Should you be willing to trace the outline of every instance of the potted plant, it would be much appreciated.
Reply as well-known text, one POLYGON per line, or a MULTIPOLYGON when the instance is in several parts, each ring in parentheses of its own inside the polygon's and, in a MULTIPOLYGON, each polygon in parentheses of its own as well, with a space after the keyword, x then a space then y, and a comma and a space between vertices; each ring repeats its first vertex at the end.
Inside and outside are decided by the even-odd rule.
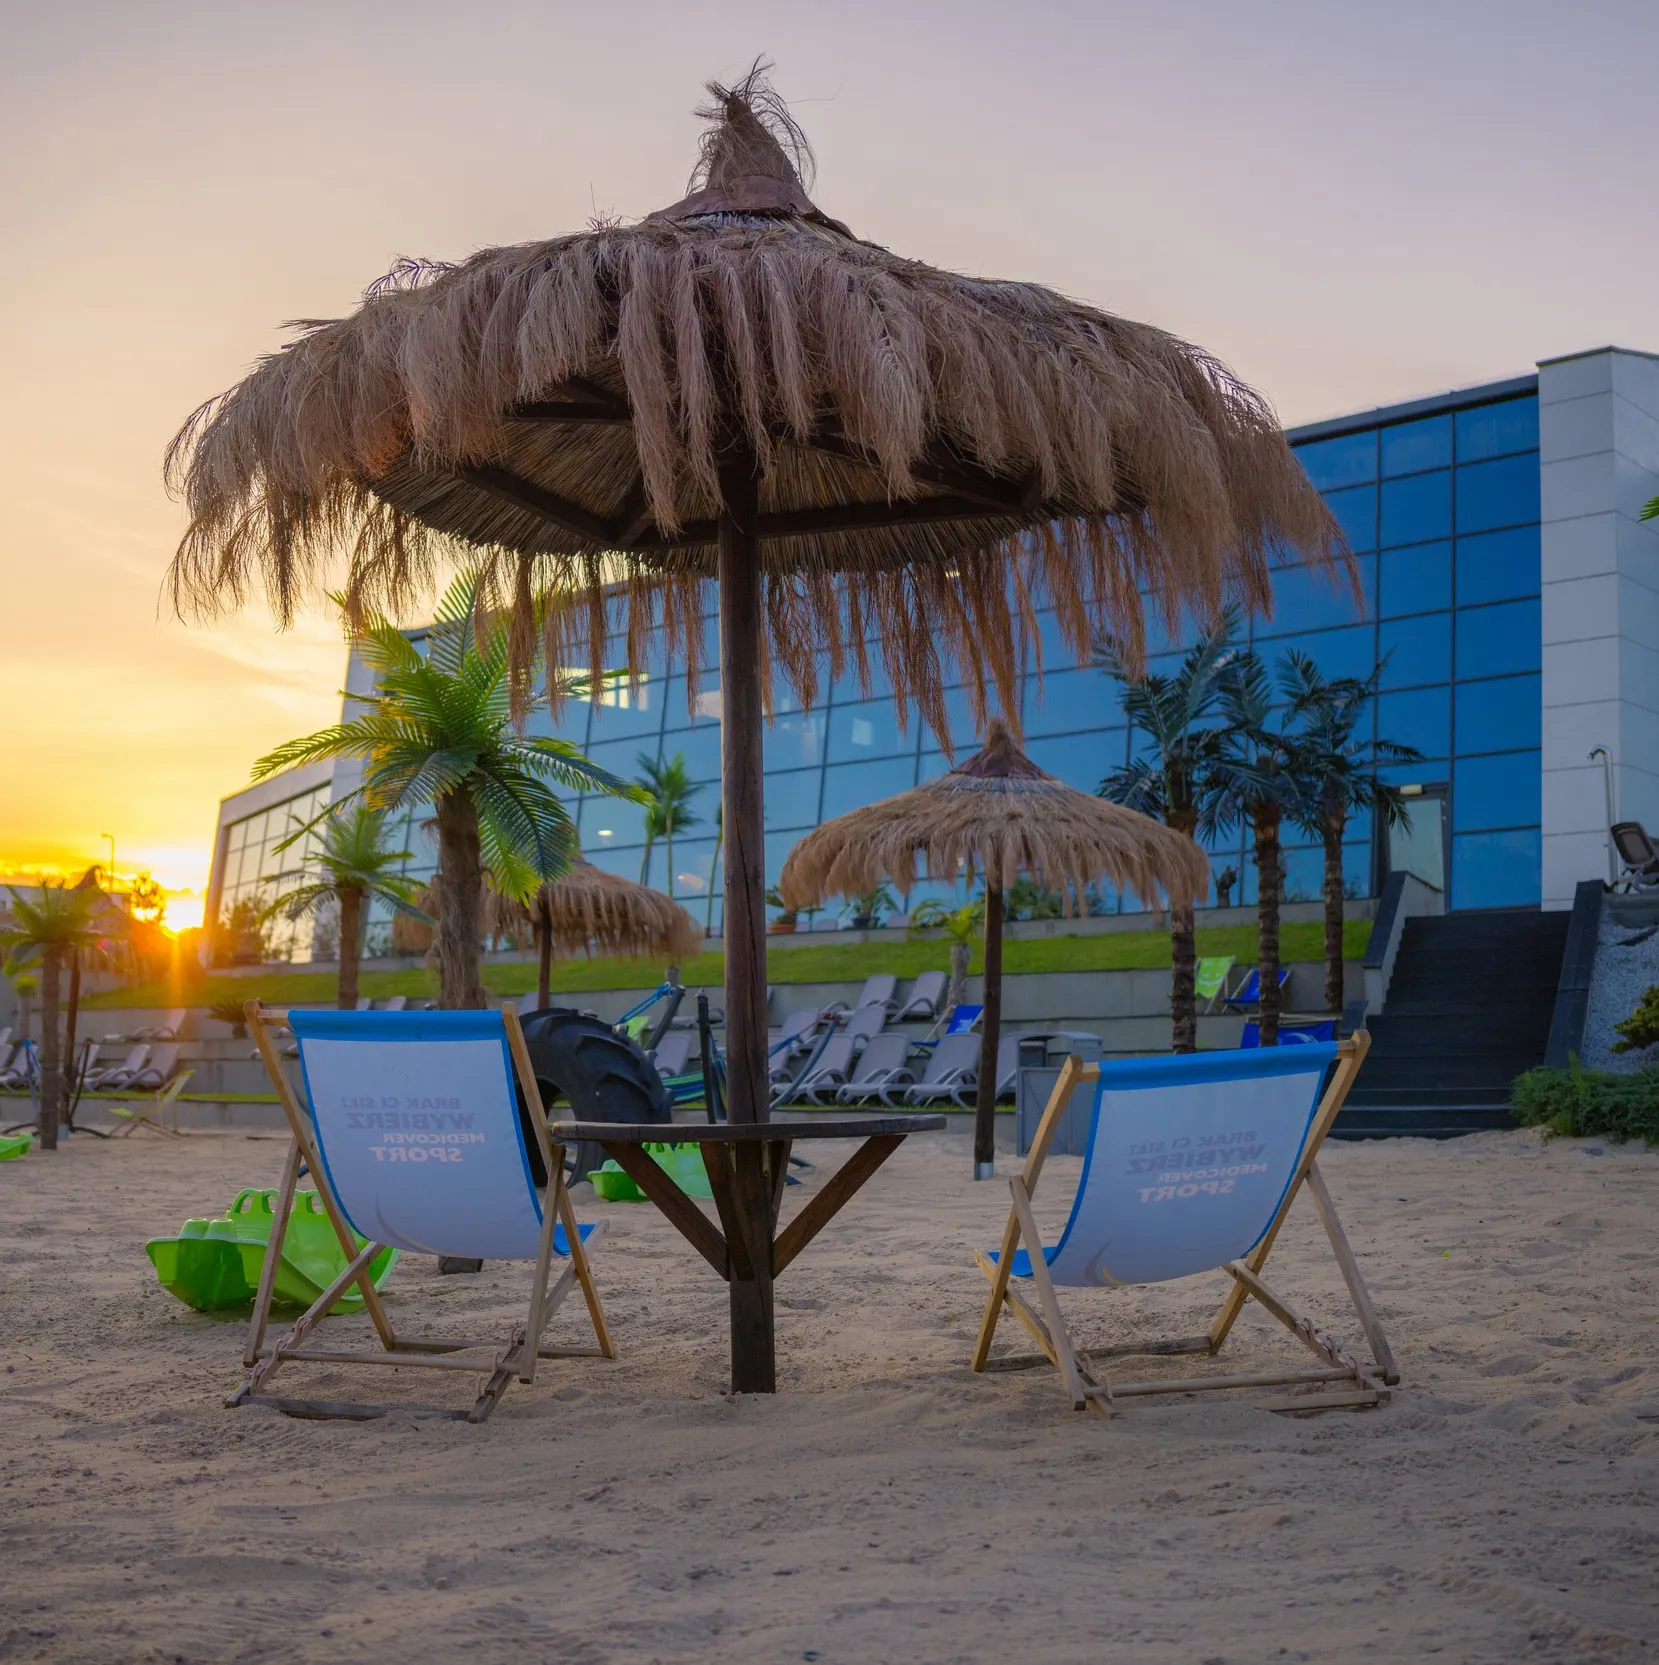
POLYGON ((231 1026, 233 1039, 244 1039, 247 1035, 243 1000, 233 997, 228 997, 211 1002, 207 1008, 207 1015, 214 1020, 231 1026))
POLYGON ((883 914, 894 911, 895 904, 893 895, 887 883, 882 883, 869 892, 849 897, 844 909, 850 916, 851 929, 871 929, 877 926, 883 914))
POLYGON ((771 934, 793 934, 797 928, 797 911, 785 906, 780 895, 777 886, 766 889, 765 898, 767 905, 779 910, 769 925, 768 929, 771 934))

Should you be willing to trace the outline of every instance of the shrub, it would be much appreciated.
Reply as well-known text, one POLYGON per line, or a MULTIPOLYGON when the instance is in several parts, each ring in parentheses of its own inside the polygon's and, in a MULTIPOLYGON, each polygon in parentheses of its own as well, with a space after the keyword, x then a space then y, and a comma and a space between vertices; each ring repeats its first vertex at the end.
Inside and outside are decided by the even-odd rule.
POLYGON ((1614 1044, 1612 1050, 1620 1054, 1652 1047, 1659 1043, 1659 984, 1648 988, 1629 1018, 1614 1025, 1614 1029, 1623 1038, 1614 1044))
POLYGON ((1512 1103, 1516 1117, 1523 1125, 1544 1127, 1552 1136, 1601 1136, 1621 1141, 1639 1138, 1659 1146, 1659 1065, 1649 1066, 1630 1076, 1585 1070, 1574 1056, 1568 1069, 1535 1068, 1516 1078, 1512 1088, 1512 1103))

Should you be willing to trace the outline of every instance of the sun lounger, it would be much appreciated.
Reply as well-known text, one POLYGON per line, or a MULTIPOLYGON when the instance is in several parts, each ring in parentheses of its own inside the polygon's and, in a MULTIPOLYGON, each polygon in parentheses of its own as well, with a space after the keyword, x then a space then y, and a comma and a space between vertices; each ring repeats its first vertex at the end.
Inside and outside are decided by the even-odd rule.
POLYGON ((888 1009, 878 1004, 858 1007, 848 1018, 845 1033, 852 1042, 854 1052, 860 1050, 885 1029, 889 1014, 888 1009))
POLYGON ((871 975, 866 979, 857 1001, 852 1004, 855 1011, 870 1006, 879 1006, 890 1013, 896 1009, 896 975, 888 973, 871 975))
POLYGON ((773 1055, 774 1066, 781 1060, 787 1061, 795 1055, 808 1049, 823 1018, 821 1008, 794 1009, 787 1013, 777 1040, 784 1043, 781 1053, 774 1044, 773 1055))
POLYGON ((934 1047, 921 1076, 904 1094, 904 1102, 909 1105, 928 1105, 945 1098, 964 1107, 972 1102, 976 1090, 980 1051, 980 1037, 976 1034, 957 1034, 944 1035, 934 1047))
POLYGON ((1613 824, 1610 831, 1623 868, 1618 882, 1626 891, 1639 892, 1659 888, 1659 851, 1640 822, 1628 821, 1613 824))
POLYGON ((820 1053, 794 1084, 792 1101, 822 1104, 834 1103, 838 1092, 846 1083, 853 1066, 854 1046, 851 1036, 838 1034, 829 1038, 820 1053))
MULTIPOLYGON (((1240 1010, 1249 1006, 1259 1006, 1261 990, 1259 966, 1251 966, 1238 989, 1223 998, 1223 1006, 1229 1009, 1240 1010)), ((1290 976, 1290 968, 1281 966, 1278 975, 1278 983, 1281 991, 1285 988, 1290 976)))
POLYGON ((947 975, 940 971, 928 971, 919 975, 913 984, 909 997, 897 1014, 900 1021, 916 1020, 929 1022, 936 1017, 947 988, 947 975))
POLYGON ((1195 968, 1195 995, 1204 1012, 1213 1012, 1216 1005, 1224 996, 1226 983, 1235 962, 1235 956, 1199 956, 1195 968))
POLYGON ((945 1032, 949 1036, 969 1034, 976 1030, 982 1021, 984 1009, 982 1004, 972 1004, 958 1003, 951 1011, 945 1032))
POLYGON ((17 1042, 4 1066, 0 1071, 0 1087, 17 1090, 28 1086, 33 1076, 34 1068, 34 1044, 31 1040, 25 1039, 17 1042))
POLYGON ((162 1022, 154 1026, 137 1029, 127 1038, 132 1041, 175 1041, 180 1038, 186 1014, 186 1008, 175 1008, 165 1013, 162 1022))
POLYGON ((228 1403, 264 1402, 298 1415, 360 1417, 384 1414, 390 1407, 285 1400, 265 1393, 275 1372, 290 1361, 464 1371, 487 1378, 470 1410, 432 1413, 482 1422, 515 1378, 532 1382, 538 1358, 594 1355, 541 1344, 545 1325, 574 1284, 583 1291, 601 1357, 614 1354, 582 1244, 598 1227, 578 1227, 566 1191, 563 1147, 554 1143, 516 1013, 496 1010, 361 1014, 322 1010, 268 1011, 249 1001, 248 1017, 293 1134, 245 1357, 250 1374, 228 1403), (388 1246, 430 1256, 531 1261, 534 1266, 525 1321, 496 1341, 398 1336, 369 1274, 370 1263, 388 1246), (345 1269, 279 1341, 266 1344, 273 1279, 302 1161, 308 1169, 346 1257, 345 1269), (343 1292, 354 1285, 360 1290, 381 1351, 309 1345, 313 1330, 343 1292), (286 1022, 298 1043, 307 1102, 298 1097, 276 1053, 272 1031, 286 1022), (547 1288, 554 1254, 569 1258, 557 1286, 547 1288), (545 1197, 535 1187, 536 1166, 548 1177, 545 1197))
POLYGON ((129 1087, 146 1068, 153 1048, 147 1042, 131 1046, 121 1064, 88 1070, 83 1089, 93 1091, 118 1091, 129 1087))
POLYGON ((402 1012, 408 1008, 408 998, 400 995, 386 998, 372 1003, 371 1009, 386 1012, 402 1012))
POLYGON ((692 1051, 698 1040, 697 1034, 693 1031, 670 1031, 658 1044, 651 1056, 659 1075, 665 1077, 684 1074, 689 1070, 692 1051))
POLYGON ((146 1064, 123 1083, 120 1090, 137 1091, 160 1091, 176 1072, 180 1051, 180 1043, 168 1042, 154 1047, 146 1064))
POLYGON ((900 1033, 884 1033, 871 1039, 863 1049, 847 1082, 835 1094, 839 1103, 866 1103, 875 1098, 886 1104, 896 1102, 890 1095, 900 1093, 915 1081, 915 1076, 908 1062, 911 1046, 910 1038, 900 1033))
POLYGON ((971 1360, 976 1372, 987 1369, 994 1332, 1006 1306, 1056 1367, 1072 1407, 1111 1415, 1130 1397, 1242 1386, 1328 1388, 1266 1402, 1269 1409, 1300 1411, 1378 1403, 1399 1375, 1315 1160, 1370 1045, 1362 1030, 1345 1042, 1241 1052, 1215 1052, 1063 1066, 1021 1173, 1011 1178, 1012 1208, 997 1252, 975 1257, 992 1286, 971 1360), (1095 1359, 1136 1354, 1218 1353, 1248 1299, 1253 1298, 1316 1355, 1318 1368, 1112 1383, 1073 1342, 1060 1311, 1055 1287, 1149 1284, 1220 1269, 1234 1280, 1215 1321, 1202 1337, 1095 1351, 1095 1359), (1326 1232, 1375 1362, 1359 1364, 1262 1278, 1265 1264, 1288 1210, 1305 1184, 1326 1232), (1067 1222, 1053 1247, 1044 1244, 1030 1202, 1052 1140, 1074 1090, 1090 1091, 1094 1107, 1079 1183, 1067 1222))

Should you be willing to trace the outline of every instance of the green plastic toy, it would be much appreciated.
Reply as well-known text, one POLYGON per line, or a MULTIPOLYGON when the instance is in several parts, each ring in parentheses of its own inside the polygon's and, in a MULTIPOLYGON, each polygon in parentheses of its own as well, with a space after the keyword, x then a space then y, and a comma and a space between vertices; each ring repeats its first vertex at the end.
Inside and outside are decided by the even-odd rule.
MULTIPOLYGON (((691 1197, 712 1199, 712 1192, 700 1147, 695 1144, 645 1143, 640 1148, 661 1166, 682 1190, 691 1197)), ((597 1194, 608 1201, 645 1201, 645 1195, 613 1159, 591 1173, 589 1177, 597 1194)))
MULTIPOLYGON (((274 1220, 276 1191, 250 1189, 241 1191, 222 1218, 187 1220, 177 1237, 152 1239, 145 1247, 163 1287, 186 1304, 203 1311, 230 1311, 249 1305, 255 1297, 274 1220)), ((315 1190, 296 1193, 273 1285, 273 1303, 284 1306, 309 1308, 347 1264, 315 1190)), ((371 1260, 369 1269, 376 1288, 380 1288, 398 1258, 398 1250, 388 1248, 371 1260)), ((362 1310, 361 1292, 354 1287, 341 1296, 330 1310, 337 1315, 362 1310)))
POLYGON ((29 1151, 33 1136, 29 1131, 15 1136, 0 1136, 0 1161, 14 1160, 23 1157, 29 1151))

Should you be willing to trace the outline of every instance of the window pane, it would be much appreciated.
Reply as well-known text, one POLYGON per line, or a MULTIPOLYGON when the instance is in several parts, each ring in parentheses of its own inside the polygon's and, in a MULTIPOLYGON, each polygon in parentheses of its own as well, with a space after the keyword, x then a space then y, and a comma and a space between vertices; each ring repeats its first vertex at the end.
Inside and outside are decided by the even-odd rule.
POLYGON ((873 803, 909 789, 915 782, 915 761, 904 756, 865 763, 833 765, 824 770, 824 793, 821 814, 826 821, 857 807, 873 803))
POLYGON ((1383 428, 1381 432, 1381 471, 1385 478, 1432 469, 1449 467, 1452 460, 1452 422, 1449 414, 1383 428))
POLYGON ((1459 755, 1541 746, 1541 679, 1537 674, 1496 680, 1459 683, 1456 690, 1456 748, 1459 755))
POLYGON ((1369 551, 1376 548, 1378 494, 1375 485, 1340 491, 1327 492, 1324 499, 1341 526, 1353 550, 1357 552, 1369 551))
POLYGON ((589 761, 623 780, 632 781, 638 776, 644 766, 641 759, 654 763, 658 755, 658 745, 654 736, 647 739, 612 741, 601 744, 590 744, 585 753, 589 761))
POLYGON ((698 691, 692 708, 688 711, 685 674, 680 671, 668 679, 663 695, 664 725, 669 729, 718 725, 721 711, 719 675, 717 670, 705 670, 699 674, 698 691))
MULTIPOLYGON (((662 756, 670 761, 677 757, 683 758, 688 776, 692 781, 717 783, 720 776, 720 729, 716 724, 665 735, 662 741, 662 756)), ((699 800, 717 801, 718 793, 710 791, 700 795, 699 800)))
POLYGON ((1114 679, 1095 669, 1050 672, 1044 675, 1040 688, 1034 676, 1026 679, 1024 714, 1024 730, 1030 737, 1105 726, 1121 721, 1121 687, 1114 679))
MULTIPOLYGON (((661 728, 666 683, 660 679, 644 679, 636 685, 630 682, 624 673, 607 677, 599 698, 591 707, 590 741, 612 740, 623 737, 655 736, 661 728)), ((569 725, 571 729, 579 728, 579 721, 573 711, 569 725)))
POLYGON ((1462 610, 1457 613, 1456 639, 1458 680, 1539 670, 1541 659, 1541 618, 1539 601, 1535 599, 1462 610))
POLYGON ((894 700, 882 699, 853 704, 837 704, 830 710, 828 730, 828 756, 831 761, 842 762, 915 752, 915 730, 899 728, 894 700))
MULTIPOLYGON (((701 925, 704 915, 703 902, 707 898, 713 877, 716 845, 712 837, 681 841, 677 837, 674 844, 673 877, 673 896, 688 906, 695 920, 701 925)), ((660 882, 666 890, 666 846, 660 843, 653 859, 652 884, 660 882)))
POLYGON ((1321 491, 1373 481, 1377 475, 1377 437, 1374 429, 1357 433, 1303 444, 1295 448, 1296 457, 1307 472, 1312 483, 1321 491))
POLYGON ((1373 597, 1375 557, 1366 556, 1358 559, 1358 580, 1363 603, 1355 597, 1343 574, 1319 572, 1306 566, 1281 567, 1272 571, 1273 611, 1271 620, 1257 619, 1255 629, 1257 638, 1318 629, 1356 622, 1366 617, 1366 609, 1373 597))
POLYGON ((1451 531, 1451 471, 1439 471, 1386 482, 1381 489, 1381 510, 1380 542, 1384 547, 1417 543, 1448 536, 1451 531))
POLYGON ((1319 900, 1322 896, 1323 874, 1323 851, 1319 848, 1304 848, 1284 852, 1283 899, 1287 902, 1307 902, 1319 900))
POLYGON ((1537 750, 1455 760, 1453 771, 1453 830, 1468 831, 1538 824, 1541 818, 1541 753, 1537 750))
POLYGON ((1451 689, 1442 686, 1380 694, 1377 703, 1377 735, 1380 740, 1413 747, 1429 758, 1447 756, 1451 746, 1451 689))
POLYGON ((1459 539, 1457 547, 1457 601, 1460 606, 1538 594, 1540 590, 1541 547, 1539 526, 1535 525, 1459 539))
POLYGON ((583 852, 591 858, 594 852, 644 844, 645 806, 631 801, 590 794, 582 802, 578 823, 583 852))
POLYGON ((821 780, 821 769, 777 773, 767 772, 764 778, 764 819, 767 828, 809 828, 817 823, 821 780))
POLYGON ((1375 664, 1375 640, 1372 626, 1364 625, 1298 636, 1273 639, 1262 644, 1261 653, 1276 669, 1281 658, 1293 649, 1311 657, 1327 679, 1369 676, 1375 664))
POLYGON ((870 684, 867 694, 861 683, 857 667, 849 653, 841 676, 833 680, 832 697, 835 702, 855 702, 868 698, 878 698, 891 694, 891 683, 879 647, 872 643, 866 645, 866 654, 870 676, 870 684))
POLYGON ((1466 835, 1452 839, 1452 904, 1453 909, 1531 905, 1540 901, 1541 885, 1540 833, 1535 830, 1466 835))
POLYGON ((917 785, 933 779, 949 771, 952 766, 951 760, 941 751, 928 751, 921 754, 918 765, 917 785))
POLYGON ((1395 622, 1383 622, 1378 629, 1378 662, 1385 662, 1380 684, 1384 689, 1450 681, 1451 671, 1451 614, 1441 613, 1395 622))
POLYGON ((1407 548, 1388 550, 1379 556, 1379 615, 1385 618, 1449 608, 1452 600, 1452 546, 1449 540, 1407 548))
MULTIPOLYGON (((960 752, 967 756, 977 749, 982 733, 982 725, 974 716, 970 691, 966 686, 945 689, 944 699, 950 739, 960 752)), ((988 686, 985 692, 986 711, 989 716, 997 716, 1001 709, 996 690, 988 686)), ((932 734, 924 722, 924 743, 932 745, 943 738, 932 734)), ((836 761, 844 760, 848 754, 844 747, 834 753, 836 761)), ((1060 673, 1063 674, 1092 675, 1101 680, 1099 672, 1060 673)))
POLYGON ((1122 766, 1125 758, 1125 734, 1119 729, 1031 741, 1025 748, 1027 756, 1040 767, 1069 785, 1091 794, 1096 791, 1102 778, 1114 768, 1122 766))
POLYGON ((1456 486, 1456 528, 1459 533, 1477 532, 1538 521, 1540 514, 1540 473, 1536 452, 1457 469, 1456 486))
POLYGON ((1538 404, 1535 395, 1524 398, 1458 412, 1455 418, 1458 462, 1469 462, 1538 448, 1538 404))
POLYGON ((827 720, 823 711, 795 712, 777 715, 774 721, 763 728, 763 751, 766 770, 799 768, 821 763, 823 759, 823 739, 827 720))

